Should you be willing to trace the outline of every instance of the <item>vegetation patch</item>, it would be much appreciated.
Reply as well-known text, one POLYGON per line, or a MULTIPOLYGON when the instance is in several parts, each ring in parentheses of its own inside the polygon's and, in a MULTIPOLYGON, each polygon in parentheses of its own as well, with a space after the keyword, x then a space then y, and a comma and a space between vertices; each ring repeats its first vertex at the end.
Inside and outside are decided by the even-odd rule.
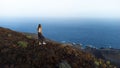
POLYGON ((25 36, 29 39, 31 39, 33 37, 29 35, 25 36))
POLYGON ((21 47, 26 48, 28 43, 24 41, 19 41, 17 44, 21 47))
POLYGON ((11 37, 12 35, 13 34, 8 34, 8 37, 11 37))

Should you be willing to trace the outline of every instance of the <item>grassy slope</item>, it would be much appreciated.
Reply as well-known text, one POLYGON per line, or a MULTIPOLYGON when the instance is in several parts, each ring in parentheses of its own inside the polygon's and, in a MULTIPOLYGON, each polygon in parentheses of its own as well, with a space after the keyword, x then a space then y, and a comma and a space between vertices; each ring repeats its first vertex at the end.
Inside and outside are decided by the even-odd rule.
POLYGON ((8 29, 2 28, 0 28, 0 68, 14 68, 12 67, 19 68, 59 68, 62 66, 59 64, 66 62, 70 67, 75 68, 107 68, 113 68, 113 66, 108 63, 106 63, 102 60, 101 59, 97 59, 90 54, 77 49, 72 46, 67 45, 63 45, 63 44, 51 41, 47 41, 46 40, 47 44, 43 46, 38 46, 37 44, 37 40, 30 38, 29 38, 21 33, 16 32, 8 29), (18 42, 20 41, 27 42, 27 47, 23 47, 19 46, 18 42))

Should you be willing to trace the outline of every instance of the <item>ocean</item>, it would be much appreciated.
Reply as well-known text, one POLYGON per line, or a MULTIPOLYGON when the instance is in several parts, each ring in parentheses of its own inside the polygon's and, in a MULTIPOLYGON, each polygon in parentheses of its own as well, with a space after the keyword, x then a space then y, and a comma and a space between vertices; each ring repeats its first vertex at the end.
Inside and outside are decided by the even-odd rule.
POLYGON ((110 47, 120 49, 120 21, 118 20, 102 19, 45 19, 43 20, 39 19, 41 20, 37 19, 39 20, 33 19, 14 19, 16 20, 12 19, 13 20, 7 19, 8 20, 4 19, 0 19, 0 26, 3 27, 9 28, 16 31, 22 32, 37 33, 37 26, 38 24, 42 24, 43 31, 43 35, 48 38, 59 42, 64 42, 73 43, 82 44, 83 46, 90 45, 97 48, 106 47, 106 48, 110 47))

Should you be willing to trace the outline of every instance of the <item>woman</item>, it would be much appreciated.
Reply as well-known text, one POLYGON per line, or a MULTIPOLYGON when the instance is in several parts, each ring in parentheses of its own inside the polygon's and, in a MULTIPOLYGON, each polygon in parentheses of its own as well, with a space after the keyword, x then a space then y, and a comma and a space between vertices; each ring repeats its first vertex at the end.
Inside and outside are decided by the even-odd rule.
POLYGON ((45 45, 46 43, 45 42, 45 38, 42 34, 42 27, 40 23, 38 26, 38 30, 37 28, 38 32, 38 37, 39 45, 45 45))

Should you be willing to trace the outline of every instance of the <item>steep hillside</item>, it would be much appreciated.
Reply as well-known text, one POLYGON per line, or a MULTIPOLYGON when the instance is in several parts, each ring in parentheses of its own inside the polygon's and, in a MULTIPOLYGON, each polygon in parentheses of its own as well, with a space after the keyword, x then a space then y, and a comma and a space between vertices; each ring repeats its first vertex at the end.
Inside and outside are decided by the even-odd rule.
POLYGON ((83 50, 86 52, 93 54, 96 58, 100 58, 105 60, 109 60, 111 63, 115 65, 119 68, 120 68, 120 60, 119 62, 120 58, 120 49, 108 48, 102 48, 98 49, 90 47, 87 47, 83 50))
POLYGON ((63 44, 51 41, 46 41, 47 44, 46 45, 38 46, 37 44, 37 40, 32 38, 32 37, 24 35, 24 34, 10 30, 11 29, 0 28, 0 68, 113 68, 115 67, 108 62, 103 61, 105 60, 97 59, 90 54, 76 48, 72 46, 65 44, 63 44))
POLYGON ((34 39, 30 38, 29 37, 24 35, 21 33, 13 31, 9 29, 0 27, 0 45, 9 46, 17 46, 18 42, 22 41, 25 42, 30 42, 26 44, 31 45, 34 41, 34 39))

